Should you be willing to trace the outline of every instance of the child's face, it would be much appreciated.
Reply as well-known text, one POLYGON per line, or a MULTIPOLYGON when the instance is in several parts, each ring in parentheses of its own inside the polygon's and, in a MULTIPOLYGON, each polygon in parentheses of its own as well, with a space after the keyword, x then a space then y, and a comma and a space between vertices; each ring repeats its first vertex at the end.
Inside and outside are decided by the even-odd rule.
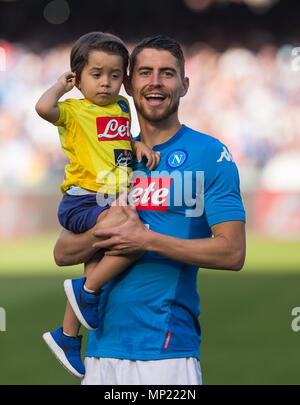
POLYGON ((124 78, 123 60, 121 56, 108 53, 102 51, 94 50, 89 53, 88 64, 82 69, 81 77, 77 84, 85 98, 95 104, 102 106, 113 103, 115 99, 118 95, 124 78))

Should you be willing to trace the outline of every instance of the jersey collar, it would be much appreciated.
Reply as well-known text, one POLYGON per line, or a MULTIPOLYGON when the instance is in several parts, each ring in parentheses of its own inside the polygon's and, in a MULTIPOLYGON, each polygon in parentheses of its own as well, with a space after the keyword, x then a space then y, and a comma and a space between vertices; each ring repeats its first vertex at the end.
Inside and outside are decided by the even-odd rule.
MULTIPOLYGON (((184 125, 182 125, 182 127, 167 141, 161 144, 155 145, 152 149, 156 151, 159 151, 169 147, 170 146, 176 142, 188 129, 189 128, 184 125)), ((140 133, 134 140, 140 141, 140 133)))

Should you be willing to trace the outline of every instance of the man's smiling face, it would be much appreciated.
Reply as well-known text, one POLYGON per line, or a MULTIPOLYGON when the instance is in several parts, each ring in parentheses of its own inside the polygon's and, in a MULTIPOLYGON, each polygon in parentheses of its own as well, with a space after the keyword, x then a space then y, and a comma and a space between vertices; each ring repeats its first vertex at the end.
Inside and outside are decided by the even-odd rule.
POLYGON ((135 106, 138 113, 145 119, 151 122, 159 122, 171 116, 172 114, 177 113, 180 98, 186 94, 188 87, 188 78, 181 78, 181 73, 178 61, 169 51, 146 48, 140 52, 137 56, 131 80, 131 90, 130 92, 134 99, 135 106))

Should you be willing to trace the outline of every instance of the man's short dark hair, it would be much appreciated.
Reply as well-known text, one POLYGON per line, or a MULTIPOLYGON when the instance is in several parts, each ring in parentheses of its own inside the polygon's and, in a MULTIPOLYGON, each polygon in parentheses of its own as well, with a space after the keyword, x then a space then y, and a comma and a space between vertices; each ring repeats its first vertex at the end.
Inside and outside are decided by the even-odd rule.
POLYGON ((121 39, 114 35, 109 33, 99 32, 92 32, 84 35, 79 38, 75 43, 72 48, 70 58, 71 71, 76 73, 77 79, 80 80, 81 74, 84 67, 88 62, 89 53, 94 50, 103 51, 115 55, 119 55, 122 57, 123 61, 124 74, 126 74, 128 65, 129 55, 128 51, 125 45, 121 40, 121 39))
POLYGON ((135 47, 130 56, 130 62, 129 75, 131 79, 132 77, 134 68, 138 54, 145 49, 151 49, 164 50, 168 51, 177 59, 180 69, 181 77, 184 78, 185 76, 185 60, 183 52, 180 45, 176 40, 166 36, 160 35, 156 35, 154 36, 148 37, 143 40, 135 47))

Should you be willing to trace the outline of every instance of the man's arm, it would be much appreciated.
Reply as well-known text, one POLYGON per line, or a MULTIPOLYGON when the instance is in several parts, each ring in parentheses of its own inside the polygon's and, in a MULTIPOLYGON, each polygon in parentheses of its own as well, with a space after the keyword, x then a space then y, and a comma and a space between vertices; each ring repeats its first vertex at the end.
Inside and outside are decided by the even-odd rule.
POLYGON ((54 257, 55 261, 58 266, 69 266, 87 262, 99 249, 92 244, 100 240, 96 237, 92 234, 93 228, 83 233, 76 234, 64 229, 62 230, 54 248, 54 257))
MULTIPOLYGON (((113 205, 108 209, 102 212, 99 217, 95 226, 84 233, 76 234, 64 229, 62 230, 54 248, 54 257, 55 261, 58 266, 65 266, 74 265, 82 263, 86 263, 99 251, 100 247, 95 247, 92 245, 102 239, 99 237, 94 236, 93 231, 105 228, 112 228, 120 225, 126 222, 128 217, 126 211, 122 210, 121 206, 117 205, 113 205)), ((124 199, 128 195, 124 193, 119 197, 118 202, 122 205, 124 199)))
POLYGON ((161 234, 147 229, 140 220, 134 208, 127 206, 117 208, 125 211, 128 218, 127 222, 117 227, 104 229, 99 229, 99 224, 90 230, 80 234, 74 234, 66 230, 62 231, 54 249, 54 255, 57 266, 67 266, 86 262, 101 248, 111 249, 105 254, 114 255, 130 254, 139 251, 151 251, 166 257, 199 267, 215 269, 240 270, 243 266, 246 252, 245 231, 245 224, 241 221, 230 221, 217 224, 212 227, 214 238, 192 239, 182 239, 161 234))
POLYGON ((188 240, 171 237, 164 235, 155 234, 154 232, 148 234, 146 240, 146 249, 167 257, 171 259, 176 260, 199 267, 213 269, 236 270, 241 270, 243 266, 245 258, 245 227, 243 221, 230 221, 217 224, 212 227, 214 238, 192 239, 188 240))
POLYGON ((192 239, 183 239, 169 236, 154 232, 146 228, 140 220, 134 208, 129 206, 119 207, 126 211, 128 218, 126 224, 110 229, 94 230, 93 235, 107 239, 93 243, 93 247, 111 249, 106 254, 111 255, 115 255, 132 253, 136 251, 151 251, 163 256, 195 266, 214 269, 239 270, 243 267, 246 252, 245 231, 245 224, 241 221, 230 221, 217 224, 212 227, 214 238, 192 239))
POLYGON ((62 231, 54 249, 54 257, 58 266, 67 266, 86 262, 101 248, 111 249, 105 254, 112 255, 120 255, 133 253, 139 251, 151 251, 166 257, 199 267, 215 269, 240 270, 243 266, 246 252, 245 231, 245 224, 241 221, 230 221, 217 224, 212 227, 214 238, 192 239, 182 239, 161 234, 147 229, 140 220, 134 208, 130 206, 121 206, 114 209, 124 210, 128 218, 127 222, 117 227, 104 229, 100 229, 101 223, 84 233, 74 234, 66 230, 62 231))

